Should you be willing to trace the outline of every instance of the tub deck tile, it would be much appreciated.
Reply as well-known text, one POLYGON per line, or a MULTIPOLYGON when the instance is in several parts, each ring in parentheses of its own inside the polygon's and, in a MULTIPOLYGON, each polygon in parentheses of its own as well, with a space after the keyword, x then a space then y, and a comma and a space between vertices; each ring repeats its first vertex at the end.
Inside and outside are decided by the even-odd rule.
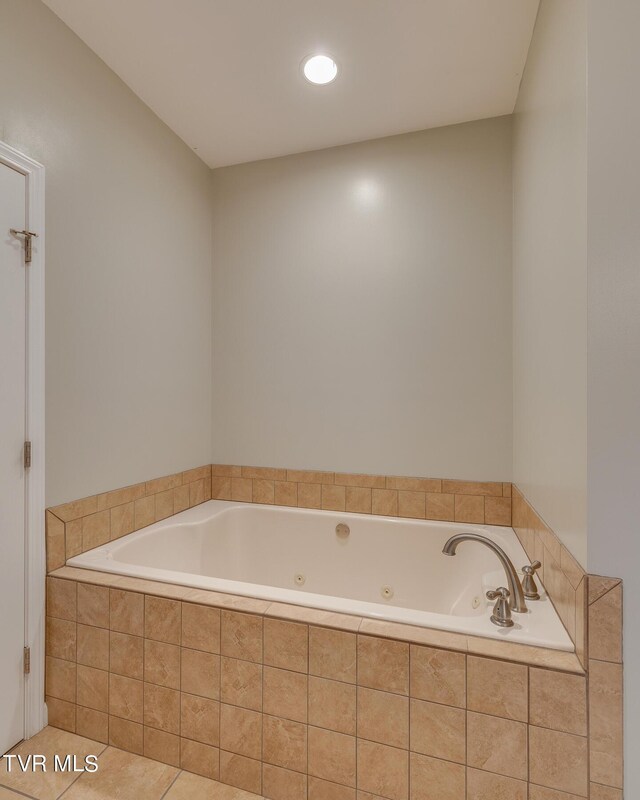
POLYGON ((469 636, 468 640, 467 651, 473 654, 488 656, 494 658, 528 664, 532 666, 545 667, 556 670, 584 675, 585 672, 575 652, 564 651, 486 638, 469 636))
POLYGON ((358 633, 386 638, 399 639, 418 644, 422 644, 440 648, 463 651, 467 651, 467 639, 466 635, 436 629, 403 624, 394 622, 363 618, 358 633))
POLYGON ((265 616, 294 621, 315 625, 349 631, 357 632, 362 622, 362 617, 295 605, 280 603, 275 602, 270 604, 265 612, 265 616))

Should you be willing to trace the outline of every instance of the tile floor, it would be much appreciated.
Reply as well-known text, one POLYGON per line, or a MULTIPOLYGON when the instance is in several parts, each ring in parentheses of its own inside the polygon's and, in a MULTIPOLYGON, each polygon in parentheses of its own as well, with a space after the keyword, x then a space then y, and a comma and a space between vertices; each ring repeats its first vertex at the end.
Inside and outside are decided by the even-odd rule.
POLYGON ((0 800, 19 800, 26 797, 36 800, 124 800, 258 800, 258 796, 175 768, 140 756, 131 754, 58 729, 48 727, 29 740, 21 743, 10 752, 24 757, 30 754, 41 754, 47 757, 48 772, 21 772, 15 765, 9 773, 6 758, 0 762, 0 800), (90 754, 98 757, 98 771, 93 773, 52 772, 54 753, 59 755, 76 754, 81 765, 85 756, 90 754))

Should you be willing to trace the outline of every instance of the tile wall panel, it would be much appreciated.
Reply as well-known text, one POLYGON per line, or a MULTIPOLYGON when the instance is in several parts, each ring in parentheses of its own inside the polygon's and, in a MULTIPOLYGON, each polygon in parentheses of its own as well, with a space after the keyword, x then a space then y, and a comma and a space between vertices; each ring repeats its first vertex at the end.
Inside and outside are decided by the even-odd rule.
POLYGON ((483 482, 344 473, 327 471, 297 470, 213 464, 212 469, 212 498, 217 499, 270 504, 422 519, 462 522, 511 526, 511 483, 483 482))
POLYGON ((197 468, 56 506, 46 510, 46 541, 47 573, 64 565, 69 558, 101 545, 211 499, 211 465, 205 465, 197 468))

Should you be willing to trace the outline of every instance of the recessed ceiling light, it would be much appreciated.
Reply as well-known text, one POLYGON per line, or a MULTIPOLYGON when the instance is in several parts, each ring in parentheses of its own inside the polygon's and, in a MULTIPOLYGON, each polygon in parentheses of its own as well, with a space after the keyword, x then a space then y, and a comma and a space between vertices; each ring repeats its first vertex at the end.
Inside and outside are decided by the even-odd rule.
POLYGON ((338 67, 335 61, 330 57, 326 55, 314 55, 305 59, 303 63, 303 73, 306 79, 311 83, 320 85, 332 82, 335 78, 338 71, 338 67))

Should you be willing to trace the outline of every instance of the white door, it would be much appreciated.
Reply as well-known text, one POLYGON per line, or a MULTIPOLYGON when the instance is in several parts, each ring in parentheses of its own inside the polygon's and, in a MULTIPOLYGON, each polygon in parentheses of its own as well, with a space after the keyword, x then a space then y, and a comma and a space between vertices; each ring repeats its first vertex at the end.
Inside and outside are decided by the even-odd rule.
POLYGON ((26 424, 26 271, 23 239, 10 233, 10 229, 24 230, 26 226, 26 176, 0 162, 0 755, 25 737, 25 705, 23 655, 25 636, 25 475, 23 450, 26 424))

